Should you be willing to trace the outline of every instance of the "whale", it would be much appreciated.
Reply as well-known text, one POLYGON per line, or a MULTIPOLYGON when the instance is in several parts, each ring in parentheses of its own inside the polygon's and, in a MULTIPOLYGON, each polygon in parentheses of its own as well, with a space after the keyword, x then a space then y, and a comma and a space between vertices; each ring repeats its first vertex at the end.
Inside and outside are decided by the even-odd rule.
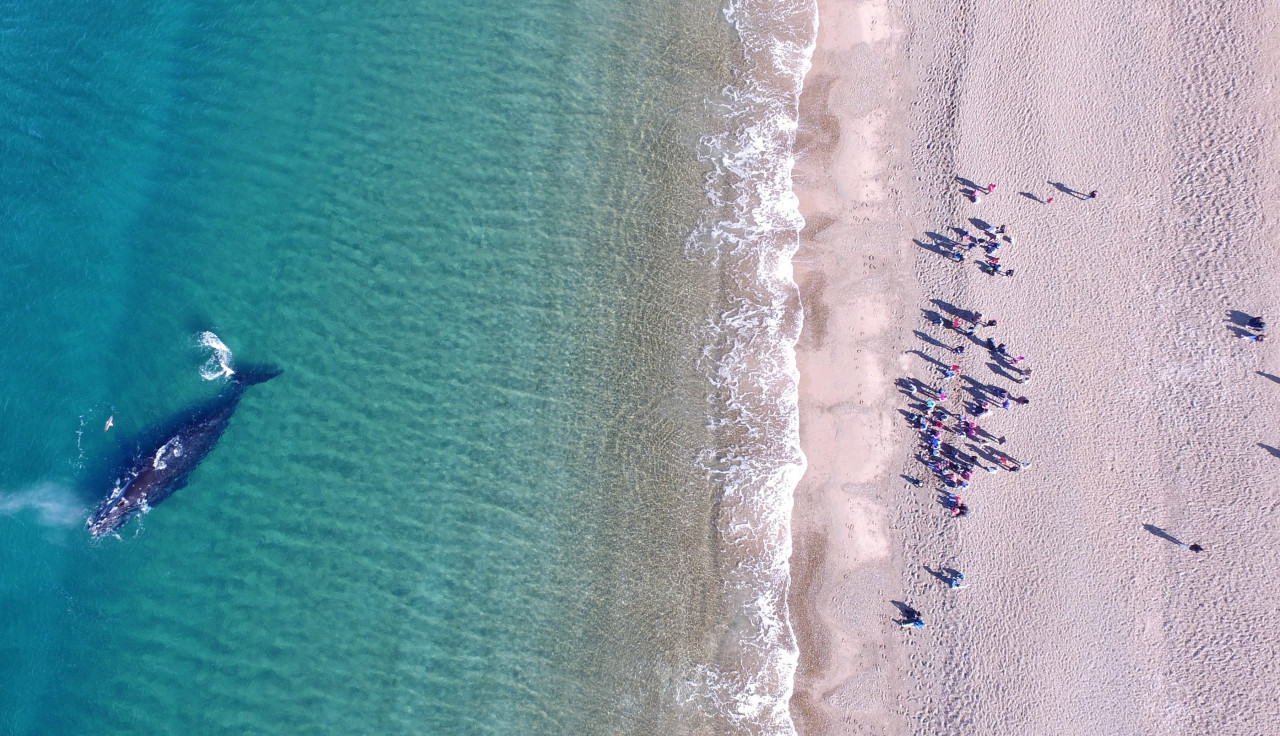
POLYGON ((143 444, 117 478, 113 486, 87 520, 86 526, 92 538, 102 537, 118 530, 134 517, 146 513, 187 484, 191 474, 214 448, 225 431, 245 391, 251 386, 268 381, 282 373, 279 369, 271 367, 236 372, 232 375, 230 385, 216 398, 178 414, 152 433, 150 441, 143 444))

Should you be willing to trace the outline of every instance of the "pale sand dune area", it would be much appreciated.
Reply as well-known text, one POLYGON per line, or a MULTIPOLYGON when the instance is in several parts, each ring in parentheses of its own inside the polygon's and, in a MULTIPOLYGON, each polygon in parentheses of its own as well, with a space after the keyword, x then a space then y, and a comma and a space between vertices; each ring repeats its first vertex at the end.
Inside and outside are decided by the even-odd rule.
POLYGON ((795 181, 807 223, 795 262, 806 319, 800 343, 801 438, 810 466, 795 495, 792 608, 802 653, 792 711, 802 734, 1280 734, 1280 418, 1280 362, 1276 343, 1238 340, 1248 316, 1263 315, 1280 327, 1277 116, 1277 3, 944 2, 940 0, 819 0, 819 40, 801 101, 795 181), (1031 465, 1018 472, 975 472, 961 495, 971 513, 954 519, 944 504, 948 487, 920 460, 929 450, 907 419, 939 388, 948 392, 942 442, 993 467, 999 452, 1031 465), (993 254, 1013 278, 984 273, 982 248, 964 249, 963 264, 946 256, 961 229, 978 232, 971 218, 1006 227, 1013 240, 993 254), (1029 401, 975 420, 983 432, 1008 442, 982 444, 954 429, 973 401, 992 400, 998 388, 1029 401), (998 323, 969 337, 929 319, 967 317, 973 310, 998 323), (1027 383, 981 345, 989 335, 1034 372, 1027 383), (923 629, 902 628, 898 602, 920 612, 923 629), (963 571, 965 588, 948 588, 947 569, 963 571), (996 188, 971 202, 965 182, 996 188), (944 381, 939 367, 954 363, 961 375, 944 381))

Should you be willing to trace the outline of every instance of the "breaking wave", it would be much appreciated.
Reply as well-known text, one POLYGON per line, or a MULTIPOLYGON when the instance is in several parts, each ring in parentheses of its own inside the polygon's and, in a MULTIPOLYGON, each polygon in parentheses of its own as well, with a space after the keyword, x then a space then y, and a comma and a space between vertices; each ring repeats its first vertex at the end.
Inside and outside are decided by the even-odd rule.
POLYGON ((732 0, 725 14, 737 33, 743 52, 735 82, 714 103, 725 127, 701 139, 699 156, 713 167, 704 184, 709 203, 685 246, 689 257, 718 271, 726 283, 723 300, 711 310, 699 336, 705 348, 700 363, 713 388, 707 399, 718 446, 703 453, 700 463, 723 494, 716 523, 725 557, 726 598, 734 614, 719 661, 695 671, 691 681, 735 733, 795 734, 788 706, 793 689, 798 653, 787 606, 793 494, 807 464, 799 445, 798 378, 795 349, 803 318, 791 262, 803 224, 791 178, 799 96, 816 41, 817 9, 812 0, 732 0))

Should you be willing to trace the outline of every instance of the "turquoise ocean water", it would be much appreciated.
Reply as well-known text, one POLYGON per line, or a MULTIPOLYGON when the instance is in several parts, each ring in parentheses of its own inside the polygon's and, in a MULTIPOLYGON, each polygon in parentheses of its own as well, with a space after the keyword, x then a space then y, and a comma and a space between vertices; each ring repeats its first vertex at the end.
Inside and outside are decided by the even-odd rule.
POLYGON ((796 30, 785 50, 803 57, 809 26, 793 17, 692 0, 544 2, 71 2, 0 1, 0 243, 0 374, 5 441, 0 456, 0 734, 529 734, 785 732, 792 649, 783 603, 789 488, 799 468, 786 350, 799 326, 786 262, 796 223, 790 213, 787 113, 798 77, 753 75, 767 23, 796 30), (242 363, 275 363, 285 375, 248 392, 222 441, 183 490, 112 538, 92 542, 82 523, 137 436, 221 389, 200 376, 202 330, 215 331, 242 363))

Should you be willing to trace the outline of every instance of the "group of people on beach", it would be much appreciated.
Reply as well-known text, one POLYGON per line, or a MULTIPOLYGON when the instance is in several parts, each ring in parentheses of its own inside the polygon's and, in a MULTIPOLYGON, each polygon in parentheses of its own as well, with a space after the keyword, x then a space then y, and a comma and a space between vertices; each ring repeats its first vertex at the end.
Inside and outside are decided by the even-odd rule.
MULTIPOLYGON (((976 479, 975 473, 1021 472, 1030 466, 1030 462, 1017 460, 1002 450, 1008 438, 985 429, 981 423, 997 411, 1010 411, 1030 403, 1029 397, 1014 394, 1011 387, 1004 387, 965 373, 959 362, 972 346, 983 349, 991 360, 994 373, 1020 386, 1028 383, 1033 375, 1024 355, 1016 354, 992 335, 999 322, 976 310, 960 308, 935 300, 940 312, 926 312, 927 320, 958 338, 960 343, 950 348, 950 339, 937 342, 951 353, 947 360, 932 359, 937 375, 928 382, 911 378, 904 379, 901 386, 911 403, 906 418, 920 435, 919 460, 938 484, 939 501, 951 518, 965 518, 972 510, 962 496, 976 479), (947 390, 956 383, 969 395, 958 401, 960 392, 947 390)), ((974 218, 969 221, 978 228, 974 233, 963 227, 950 227, 948 236, 933 235, 936 246, 951 260, 962 263, 973 250, 981 247, 980 269, 988 275, 1012 277, 1015 271, 1001 262, 998 253, 1015 243, 1007 225, 995 226, 974 218)), ((901 617, 897 622, 905 628, 923 628, 924 620, 917 609, 900 604, 901 617)), ((945 573, 934 573, 951 589, 963 588, 964 573, 948 568, 945 573)), ((924 486, 923 478, 907 478, 914 487, 924 486)), ((974 202, 980 201, 977 190, 965 193, 974 202)), ((994 192, 994 185, 987 186, 986 194, 994 192)))
MULTIPOLYGON (((931 324, 953 333, 961 340, 956 346, 922 335, 927 341, 949 352, 945 359, 924 356, 933 363, 937 375, 928 382, 906 377, 900 384, 909 400, 908 422, 920 434, 919 460, 938 483, 939 501, 951 518, 967 517, 972 511, 961 495, 970 487, 977 469, 993 474, 1003 470, 1017 473, 1031 466, 1029 461, 1018 461, 1001 450, 1007 438, 993 433, 979 425, 997 409, 1007 411, 1031 403, 1027 396, 1015 396, 1010 389, 964 374, 959 361, 975 345, 986 350, 992 361, 990 367, 1000 377, 1025 386, 1033 375, 1024 355, 1016 355, 986 331, 997 328, 998 322, 975 310, 961 309, 935 299, 940 311, 925 313, 931 324), (948 391, 957 382, 970 395, 957 403, 958 391, 948 391)), ((987 275, 1013 277, 1014 270, 1001 263, 997 253, 1015 242, 1006 225, 993 226, 975 217, 968 221, 978 229, 974 232, 959 226, 948 228, 949 235, 929 233, 934 243, 916 242, 962 264, 975 248, 981 248, 979 267, 987 275)), ((1266 322, 1261 316, 1230 315, 1237 338, 1259 343, 1266 339, 1266 322)), ((912 606, 896 602, 902 617, 896 623, 905 628, 921 629, 925 625, 921 613, 912 606)), ((951 568, 930 572, 951 589, 965 588, 963 573, 951 568)), ((994 184, 982 188, 962 179, 962 194, 974 204, 995 191, 994 184)), ((1197 554, 1205 549, 1199 544, 1186 544, 1156 528, 1155 533, 1197 554)), ((1097 198, 1097 190, 1084 194, 1057 184, 1059 189, 1083 201, 1097 198)), ((926 482, 922 478, 906 477, 913 486, 922 487, 926 482)), ((1052 204, 1053 199, 1040 200, 1027 194, 1043 204, 1052 204)))
MULTIPOLYGON (((975 480, 975 473, 1021 472, 1030 466, 1030 462, 1016 459, 1003 451, 1007 438, 983 427, 981 422, 996 411, 1010 411, 1030 403, 1028 396, 1016 395, 1008 388, 964 375, 960 363, 940 362, 936 365, 937 377, 929 383, 909 378, 903 381, 904 392, 911 401, 907 418, 912 427, 919 432, 921 441, 919 459, 939 485, 939 501, 953 519, 971 514, 971 508, 962 496, 975 480), (968 396, 956 403, 957 392, 948 390, 956 383, 965 383, 968 396)), ((1026 365, 1026 355, 1016 355, 989 335, 983 337, 978 332, 997 327, 997 320, 985 318, 981 312, 957 309, 950 320, 931 314, 931 322, 968 339, 986 350, 1000 375, 1023 386, 1032 378, 1032 369, 1026 365)), ((921 628, 924 624, 918 614, 904 617, 898 622, 905 627, 921 628)), ((955 571, 944 581, 952 588, 962 587, 963 574, 955 571)), ((954 355, 964 355, 963 344, 949 350, 954 355)), ((911 484, 921 488, 925 481, 911 477, 911 484)))
POLYGON ((954 262, 965 263, 971 256, 986 275, 1013 278, 1015 271, 1001 263, 1000 249, 1014 244, 1014 240, 1006 225, 994 225, 973 217, 969 224, 975 228, 973 232, 963 227, 949 227, 950 235, 932 234, 936 248, 945 256, 954 262), (980 249, 982 254, 973 254, 974 249, 980 249))

